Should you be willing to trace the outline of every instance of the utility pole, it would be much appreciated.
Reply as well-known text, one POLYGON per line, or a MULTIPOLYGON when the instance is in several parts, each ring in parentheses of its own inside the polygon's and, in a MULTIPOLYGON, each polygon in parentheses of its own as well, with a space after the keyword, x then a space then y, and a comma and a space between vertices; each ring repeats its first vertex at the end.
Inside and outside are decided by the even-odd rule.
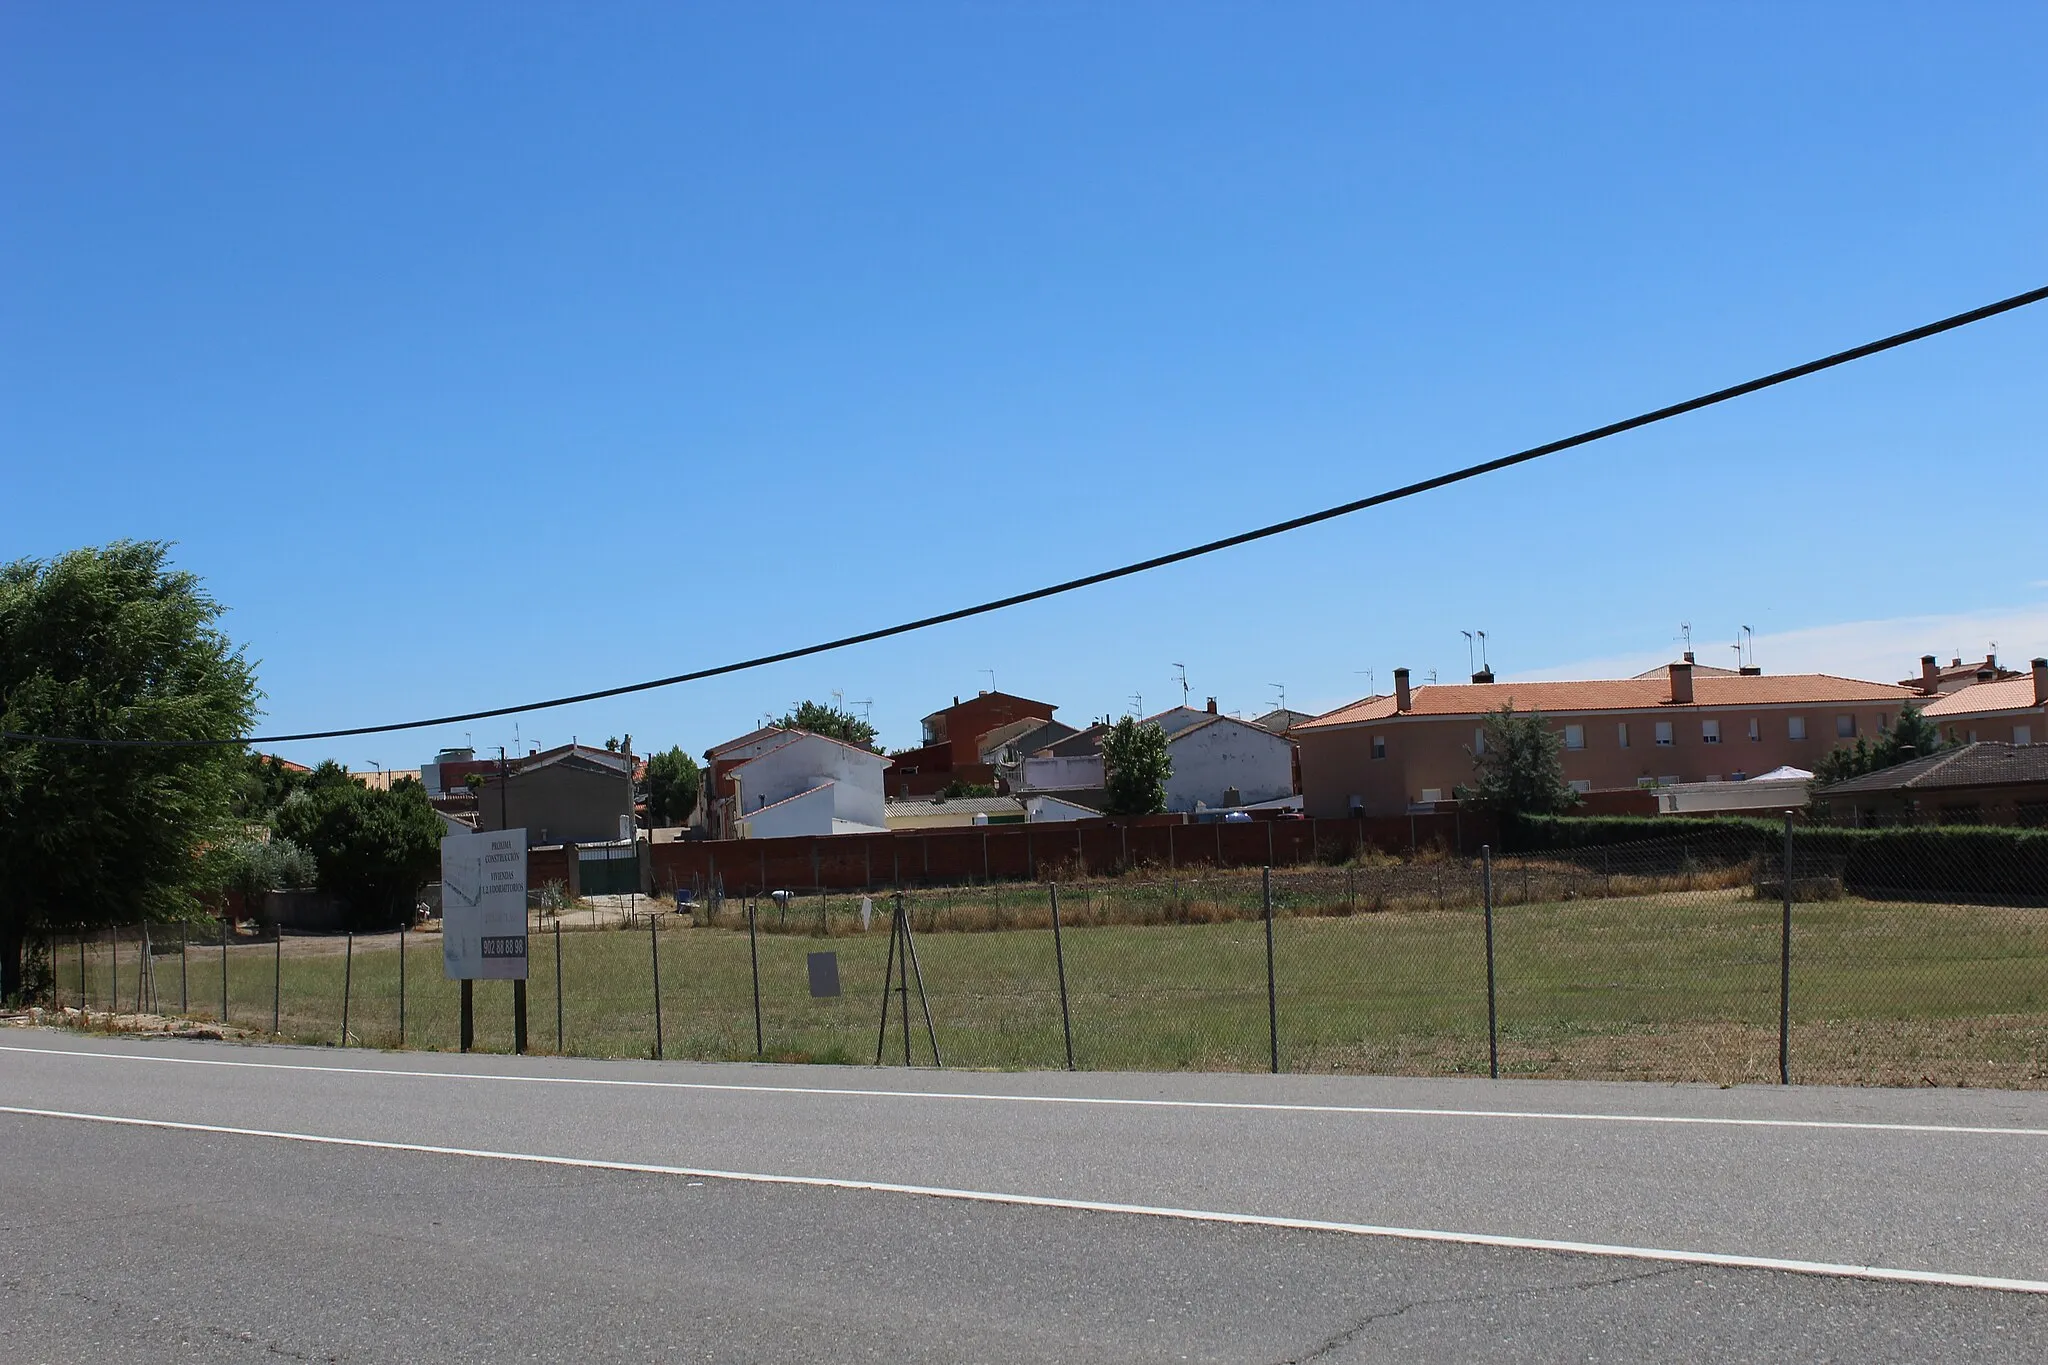
POLYGON ((500 744, 499 774, 501 818, 499 829, 507 828, 507 773, 506 748, 500 744))

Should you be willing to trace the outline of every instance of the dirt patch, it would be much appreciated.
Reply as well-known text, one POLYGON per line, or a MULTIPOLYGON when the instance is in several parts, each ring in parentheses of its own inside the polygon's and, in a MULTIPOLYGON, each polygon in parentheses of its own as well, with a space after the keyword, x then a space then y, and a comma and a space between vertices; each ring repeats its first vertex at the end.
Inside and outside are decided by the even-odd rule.
POLYGON ((0 1012, 0 1026, 69 1028, 78 1031, 135 1036, 239 1041, 259 1036, 256 1031, 162 1015, 90 1011, 71 1008, 51 1009, 31 1007, 23 1010, 0 1012))

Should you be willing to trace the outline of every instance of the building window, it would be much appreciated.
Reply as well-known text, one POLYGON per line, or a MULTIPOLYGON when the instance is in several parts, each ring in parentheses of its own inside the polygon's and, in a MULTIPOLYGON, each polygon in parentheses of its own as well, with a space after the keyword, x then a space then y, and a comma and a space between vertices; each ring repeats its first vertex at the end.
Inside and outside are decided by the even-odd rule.
POLYGON ((1788 738, 1792 740, 1803 740, 1807 738, 1805 721, 1803 716, 1795 715, 1788 718, 1788 738))
POLYGON ((1669 747, 1675 743, 1673 723, 1666 721, 1655 722, 1655 745, 1662 747, 1669 747))
POLYGON ((2030 745, 2032 741, 2031 726, 2015 726, 2013 730, 2013 744, 2018 745, 2030 745))
POLYGON ((1718 745, 1721 741, 1720 725, 1717 719, 1702 720, 1702 741, 1706 744, 1718 745))
POLYGON ((1878 718, 1878 728, 1881 734, 1889 731, 1889 717, 1888 713, 1879 713, 1878 718))
POLYGON ((1748 739, 1752 742, 1760 742, 1761 736, 1760 719, 1753 717, 1748 720, 1748 739))
POLYGON ((1385 736, 1373 736, 1371 743, 1371 758, 1375 760, 1384 760, 1387 755, 1387 744, 1385 736))
POLYGON ((1432 804, 1442 801, 1441 788, 1426 788, 1421 790, 1421 803, 1432 804))
POLYGON ((1836 716, 1836 730, 1838 738, 1854 738, 1856 734, 1856 722, 1853 714, 1845 714, 1836 716))
POLYGON ((1729 774, 1730 780, 1739 782, 1747 780, 1747 775, 1744 770, 1738 769, 1729 774))
POLYGON ((1590 792, 1592 788, 1591 780, 1586 779, 1572 779, 1569 783, 1570 789, 1574 792, 1582 795, 1590 792))
POLYGON ((1629 728, 1626 722, 1618 723, 1618 747, 1625 749, 1630 747, 1629 728))
POLYGON ((1569 750, 1583 750, 1585 746, 1585 734, 1583 725, 1567 724, 1564 729, 1564 747, 1569 750))
POLYGON ((1474 729, 1472 751, 1475 756, 1483 755, 1486 751, 1484 727, 1474 729))

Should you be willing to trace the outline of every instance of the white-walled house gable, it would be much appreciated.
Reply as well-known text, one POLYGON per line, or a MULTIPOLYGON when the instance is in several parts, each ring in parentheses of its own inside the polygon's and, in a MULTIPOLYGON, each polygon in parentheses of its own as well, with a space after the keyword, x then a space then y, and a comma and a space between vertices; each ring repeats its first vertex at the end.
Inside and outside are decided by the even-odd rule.
POLYGON ((1168 737, 1168 751, 1173 771, 1166 784, 1169 812, 1192 812, 1198 803, 1212 807, 1227 805, 1226 795, 1234 789, 1239 804, 1253 804, 1294 794, 1293 745, 1288 739, 1232 717, 1213 716, 1168 737))

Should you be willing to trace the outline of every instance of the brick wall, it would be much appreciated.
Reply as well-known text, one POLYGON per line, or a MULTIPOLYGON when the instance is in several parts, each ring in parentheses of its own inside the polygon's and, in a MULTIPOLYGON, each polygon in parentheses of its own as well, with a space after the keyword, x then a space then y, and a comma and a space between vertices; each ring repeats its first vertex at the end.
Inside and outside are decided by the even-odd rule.
MULTIPOLYGON (((1454 812, 1368 819, 1279 820, 1194 825, 1173 817, 894 831, 885 834, 667 843, 652 847, 653 885, 664 894, 679 886, 700 891, 717 879, 728 895, 758 894, 776 888, 850 890, 1005 880, 1051 880, 1137 869, 1164 872, 1186 867, 1251 867, 1341 860, 1354 854, 1363 842, 1389 854, 1430 847, 1470 852, 1499 838, 1488 817, 1454 812)), ((529 885, 566 874, 538 870, 546 850, 530 855, 529 885)))

